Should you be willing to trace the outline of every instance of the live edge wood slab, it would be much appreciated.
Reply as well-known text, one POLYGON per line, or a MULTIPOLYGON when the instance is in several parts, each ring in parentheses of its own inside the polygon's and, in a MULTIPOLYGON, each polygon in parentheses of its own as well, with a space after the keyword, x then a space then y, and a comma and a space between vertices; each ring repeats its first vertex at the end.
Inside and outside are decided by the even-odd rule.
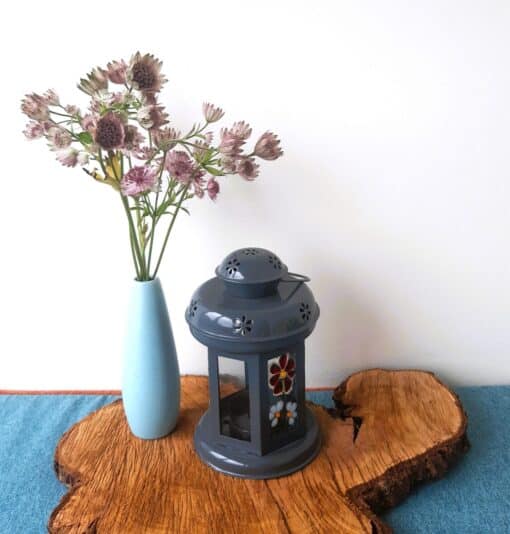
POLYGON ((448 468, 468 447, 466 432, 467 420, 458 398, 432 374, 419 371, 389 371, 377 369, 355 373, 334 390, 335 410, 311 405, 322 429, 323 446, 319 456, 302 471, 287 477, 264 481, 241 480, 218 474, 200 462, 193 448, 192 438, 195 425, 208 404, 207 377, 183 376, 181 414, 177 429, 169 436, 161 440, 143 441, 133 437, 129 432, 120 401, 101 408, 72 427, 61 439, 56 449, 55 466, 58 478, 70 488, 51 515, 48 527, 51 533, 103 533, 107 534, 154 533, 327 533, 385 533, 391 530, 375 515, 382 509, 398 504, 416 484, 442 476, 448 468))

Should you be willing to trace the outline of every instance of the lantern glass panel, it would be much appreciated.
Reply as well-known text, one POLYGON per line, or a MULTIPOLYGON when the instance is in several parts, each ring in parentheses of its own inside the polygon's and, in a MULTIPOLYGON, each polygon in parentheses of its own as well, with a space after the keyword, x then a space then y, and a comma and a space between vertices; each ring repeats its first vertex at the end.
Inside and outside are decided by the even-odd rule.
POLYGON ((250 441, 250 431, 249 386, 247 376, 245 361, 238 359, 222 356, 218 356, 218 373, 220 416, 220 433, 229 437, 246 441, 250 441))
POLYGON ((269 397, 269 422, 271 430, 271 436, 294 429, 297 425, 299 416, 298 409, 296 363, 296 355, 292 352, 283 352, 271 358, 267 361, 267 385, 269 397))

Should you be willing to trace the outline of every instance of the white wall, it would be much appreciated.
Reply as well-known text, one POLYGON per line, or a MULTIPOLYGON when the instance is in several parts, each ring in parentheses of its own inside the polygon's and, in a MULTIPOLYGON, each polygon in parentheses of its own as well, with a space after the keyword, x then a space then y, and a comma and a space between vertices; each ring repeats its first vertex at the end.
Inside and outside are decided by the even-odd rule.
POLYGON ((120 383, 120 349, 125 304, 132 274, 123 213, 117 197, 76 170, 61 168, 41 142, 28 143, 21 134, 24 124, 18 102, 25 92, 53 87, 69 102, 85 102, 74 85, 92 66, 142 51, 151 51, 161 58, 170 81, 163 95, 176 125, 184 127, 199 117, 202 100, 218 103, 228 111, 226 122, 247 118, 258 134, 269 128, 281 134, 286 157, 265 167, 254 184, 229 177, 217 203, 195 201, 192 216, 179 219, 161 274, 169 303, 183 373, 206 373, 206 352, 188 333, 182 314, 194 288, 211 274, 225 253, 241 246, 264 246, 277 252, 292 270, 309 274, 323 314, 308 344, 308 385, 335 385, 352 370, 373 366, 427 368, 455 384, 510 383, 510 162, 510 72, 507 54, 510 46, 510 3, 501 1, 252 2, 209 2, 113 3, 90 0, 86 3, 12 2, 0 21, 2 118, 1 136, 0 283, 0 388, 118 388, 120 383))

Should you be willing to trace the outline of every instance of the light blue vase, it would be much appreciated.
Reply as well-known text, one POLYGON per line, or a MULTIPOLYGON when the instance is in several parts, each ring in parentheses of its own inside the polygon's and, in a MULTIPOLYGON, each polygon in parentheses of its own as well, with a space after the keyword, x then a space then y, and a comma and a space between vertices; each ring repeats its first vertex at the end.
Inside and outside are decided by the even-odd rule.
POLYGON ((130 429, 135 436, 144 439, 154 439, 163 437, 172 432, 176 425, 179 411, 180 397, 180 374, 172 331, 163 291, 159 278, 151 281, 134 281, 132 286, 128 312, 128 323, 123 358, 122 394, 124 409, 130 429))

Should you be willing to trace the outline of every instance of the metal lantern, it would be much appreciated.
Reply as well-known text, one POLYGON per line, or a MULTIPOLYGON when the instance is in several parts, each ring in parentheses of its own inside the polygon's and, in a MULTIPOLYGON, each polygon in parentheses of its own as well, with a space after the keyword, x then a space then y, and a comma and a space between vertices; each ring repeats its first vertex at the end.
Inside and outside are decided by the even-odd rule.
POLYGON ((305 405, 305 353, 304 340, 313 330, 319 315, 319 307, 306 283, 310 278, 288 272, 286 265, 272 252, 259 248, 243 248, 229 254, 216 269, 216 276, 197 288, 186 311, 186 319, 194 337, 208 347, 210 405, 197 426, 194 439, 195 449, 203 461, 218 471, 239 477, 264 479, 282 476, 301 469, 315 457, 320 448, 320 435, 318 425, 312 413, 305 405))

